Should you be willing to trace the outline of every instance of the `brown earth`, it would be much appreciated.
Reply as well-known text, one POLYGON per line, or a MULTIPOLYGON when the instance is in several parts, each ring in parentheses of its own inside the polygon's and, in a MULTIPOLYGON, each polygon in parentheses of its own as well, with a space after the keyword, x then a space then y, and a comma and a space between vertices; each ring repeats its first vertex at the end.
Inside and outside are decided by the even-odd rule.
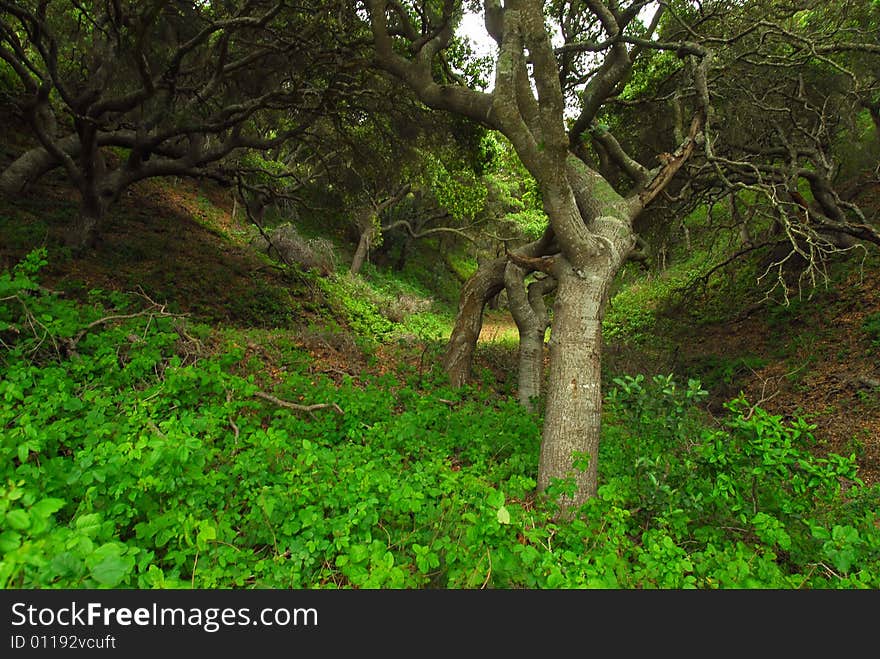
POLYGON ((793 314, 775 318, 770 307, 765 307, 733 323, 708 327, 681 339, 681 360, 698 363, 707 356, 748 357, 757 358, 755 366, 737 369, 716 395, 732 397, 742 393, 748 401, 788 420, 798 415, 815 425, 816 452, 855 455, 860 468, 860 475, 867 485, 880 482, 880 342, 864 330, 865 319, 880 313, 880 274, 876 269, 862 274, 853 273, 837 286, 807 303, 793 314))

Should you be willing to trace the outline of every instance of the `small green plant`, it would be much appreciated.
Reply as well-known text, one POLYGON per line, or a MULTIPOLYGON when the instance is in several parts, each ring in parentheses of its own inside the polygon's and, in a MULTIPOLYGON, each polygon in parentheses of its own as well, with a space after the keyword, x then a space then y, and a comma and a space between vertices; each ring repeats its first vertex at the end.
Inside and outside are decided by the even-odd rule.
POLYGON ((277 286, 273 286, 258 278, 254 278, 252 288, 248 294, 233 299, 230 308, 230 316, 234 321, 249 326, 267 328, 283 328, 290 327, 296 319, 297 313, 297 304, 286 290, 277 286))
POLYGON ((880 347, 880 312, 870 314, 865 317, 862 324, 862 329, 868 337, 873 347, 880 347))

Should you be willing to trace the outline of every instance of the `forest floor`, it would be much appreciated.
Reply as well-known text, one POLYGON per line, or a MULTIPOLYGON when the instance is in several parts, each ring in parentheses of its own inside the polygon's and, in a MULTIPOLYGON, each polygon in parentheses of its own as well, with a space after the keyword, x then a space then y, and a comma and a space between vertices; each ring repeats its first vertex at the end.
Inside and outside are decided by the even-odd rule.
MULTIPOLYGON (((742 393, 748 401, 784 418, 803 417, 815 425, 816 451, 855 455, 865 484, 880 483, 880 340, 865 333, 865 319, 880 314, 880 272, 853 272, 846 280, 817 296, 816 301, 800 303, 785 311, 762 307, 733 321, 698 327, 682 323, 674 336, 664 337, 673 350, 663 355, 640 353, 638 347, 608 345, 608 370, 615 374, 671 372, 700 379, 711 394, 711 411, 742 393)), ((47 286, 86 300, 92 290, 145 291, 155 300, 172 300, 176 309, 218 324, 295 329, 296 341, 313 356, 316 371, 356 374, 368 368, 383 373, 395 369, 394 360, 417 360, 419 350, 380 346, 377 359, 368 360, 352 341, 315 330, 319 293, 290 280, 258 258, 246 243, 246 218, 234 215, 230 191, 189 181, 179 181, 174 185, 152 181, 140 184, 121 200, 105 232, 105 239, 85 258, 69 258, 51 262, 45 273, 47 286)), ((5 201, 0 208, 0 268, 10 268, 28 251, 23 247, 49 243, 76 209, 76 197, 62 180, 48 178, 40 187, 39 194, 5 201)), ((495 310, 486 316, 477 359, 509 382, 516 349, 516 330, 508 315, 495 310)))

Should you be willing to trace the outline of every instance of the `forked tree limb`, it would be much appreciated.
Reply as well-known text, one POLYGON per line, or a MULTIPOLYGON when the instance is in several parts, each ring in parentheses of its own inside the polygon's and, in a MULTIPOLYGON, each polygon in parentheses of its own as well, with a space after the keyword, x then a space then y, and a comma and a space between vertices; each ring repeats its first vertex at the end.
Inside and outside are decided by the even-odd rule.
POLYGON ((693 152, 697 137, 704 124, 704 116, 699 112, 692 120, 689 134, 684 141, 673 154, 667 154, 662 159, 663 165, 639 196, 643 206, 647 206, 664 190, 675 175, 681 168, 693 152))
POLYGON ((556 262, 556 258, 552 256, 531 257, 509 251, 505 244, 505 249, 508 260, 526 271, 540 271, 552 276, 556 262))

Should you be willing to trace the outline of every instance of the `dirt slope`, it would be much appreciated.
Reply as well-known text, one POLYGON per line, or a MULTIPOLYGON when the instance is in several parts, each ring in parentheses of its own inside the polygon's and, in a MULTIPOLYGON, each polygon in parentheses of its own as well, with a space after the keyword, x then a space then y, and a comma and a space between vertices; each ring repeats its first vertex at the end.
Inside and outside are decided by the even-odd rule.
POLYGON ((726 371, 726 378, 714 393, 716 398, 743 393, 747 400, 783 417, 801 416, 816 425, 817 451, 856 456, 863 480, 870 484, 880 482, 880 340, 869 331, 872 318, 880 318, 880 273, 876 269, 862 273, 854 272, 838 286, 799 306, 790 313, 771 308, 756 312, 734 323, 711 327, 682 341, 684 360, 698 364, 708 356, 724 356, 735 365, 726 371))

